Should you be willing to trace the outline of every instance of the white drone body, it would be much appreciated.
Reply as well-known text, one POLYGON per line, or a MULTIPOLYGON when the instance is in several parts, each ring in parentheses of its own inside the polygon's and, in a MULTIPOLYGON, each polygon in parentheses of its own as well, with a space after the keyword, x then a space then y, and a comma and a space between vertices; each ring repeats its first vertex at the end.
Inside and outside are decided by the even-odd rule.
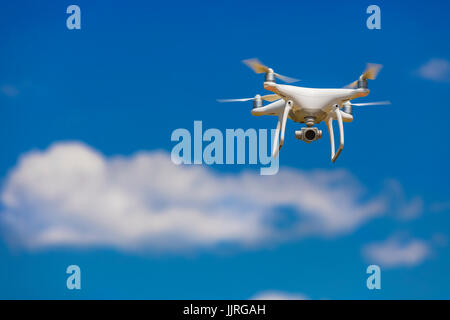
POLYGON ((305 123, 307 127, 295 132, 295 137, 308 143, 322 138, 322 131, 311 126, 324 121, 328 127, 331 145, 331 159, 334 163, 344 147, 344 133, 343 122, 353 122, 352 106, 380 105, 391 104, 387 101, 370 103, 353 104, 349 101, 356 98, 367 96, 370 92, 367 86, 367 79, 375 79, 382 65, 368 64, 366 71, 360 76, 358 80, 352 83, 345 88, 335 89, 326 89, 310 88, 279 84, 275 82, 275 76, 287 82, 294 82, 299 80, 290 78, 274 73, 273 69, 266 67, 256 59, 250 59, 242 61, 257 73, 266 73, 266 78, 264 84, 264 88, 275 93, 263 96, 257 95, 252 98, 217 100, 221 102, 248 101, 253 100, 254 107, 251 112, 254 116, 269 115, 278 115, 278 120, 272 152, 272 157, 276 157, 284 142, 286 122, 288 118, 296 122, 305 123), (340 134, 340 145, 336 152, 335 147, 333 125, 333 120, 337 120, 340 134), (262 100, 271 101, 269 105, 263 106, 262 100))

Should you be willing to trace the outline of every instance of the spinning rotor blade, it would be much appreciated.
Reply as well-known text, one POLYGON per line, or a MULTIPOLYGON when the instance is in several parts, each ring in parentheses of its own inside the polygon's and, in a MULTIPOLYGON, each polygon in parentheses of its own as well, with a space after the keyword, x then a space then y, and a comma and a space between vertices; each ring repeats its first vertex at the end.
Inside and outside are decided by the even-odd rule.
POLYGON ((269 72, 269 68, 261 63, 257 58, 251 58, 253 59, 248 59, 241 61, 245 64, 250 68, 256 73, 264 73, 269 72))
POLYGON ((382 65, 380 64, 367 63, 366 69, 362 75, 363 79, 368 79, 372 80, 376 79, 377 76, 382 67, 382 65))
POLYGON ((253 100, 256 98, 253 97, 251 98, 247 98, 231 99, 217 99, 217 101, 222 103, 227 102, 241 102, 253 100))
POLYGON ((299 79, 289 77, 281 75, 277 73, 274 73, 275 76, 281 80, 287 83, 292 83, 300 81, 299 79))
POLYGON ((271 102, 281 99, 281 97, 276 94, 270 94, 266 95, 261 97, 261 98, 266 101, 271 102))
POLYGON ((287 83, 291 83, 299 81, 299 79, 297 79, 281 75, 281 74, 276 73, 270 68, 261 63, 257 58, 251 58, 253 59, 248 59, 241 61, 245 64, 250 68, 256 73, 264 73, 273 72, 274 76, 278 78, 287 83))
POLYGON ((355 81, 345 86, 344 88, 356 88, 358 83, 358 80, 355 81))
MULTIPOLYGON (((372 80, 376 79, 377 76, 382 67, 382 65, 381 64, 367 63, 365 71, 363 73, 360 77, 360 79, 366 80, 367 79, 372 80)), ((356 88, 358 85, 358 80, 355 81, 344 87, 346 88, 356 88)))
POLYGON ((352 106, 366 106, 383 105, 389 105, 392 103, 389 101, 381 101, 379 102, 360 103, 354 103, 356 104, 351 103, 352 106))
MULTIPOLYGON (((256 98, 257 97, 253 97, 251 98, 247 98, 229 99, 217 99, 217 101, 222 103, 225 102, 242 102, 246 101, 255 100, 256 98)), ((266 95, 259 97, 263 100, 271 102, 275 101, 280 99, 281 97, 276 94, 268 94, 270 95, 266 95)))

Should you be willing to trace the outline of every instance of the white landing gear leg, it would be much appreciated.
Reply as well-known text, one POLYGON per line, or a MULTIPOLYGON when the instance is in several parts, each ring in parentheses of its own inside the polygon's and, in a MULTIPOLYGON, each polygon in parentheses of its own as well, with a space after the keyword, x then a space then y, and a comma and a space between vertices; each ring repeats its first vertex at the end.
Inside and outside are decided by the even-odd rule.
POLYGON ((333 115, 329 115, 326 121, 329 132, 330 137, 331 151, 331 158, 332 162, 335 162, 338 157, 343 149, 344 145, 344 132, 342 116, 339 107, 334 108, 334 115, 335 115, 338 122, 339 127, 340 141, 340 145, 337 152, 335 154, 335 144, 334 140, 333 123, 332 124, 333 119, 333 115))
POLYGON ((275 135, 274 139, 274 143, 272 151, 272 157, 274 158, 278 155, 279 151, 284 143, 285 133, 286 124, 289 113, 292 108, 293 104, 291 100, 287 101, 285 107, 282 112, 278 115, 278 121, 275 135), (278 138, 280 134, 280 129, 281 131, 281 136, 279 140, 278 138))

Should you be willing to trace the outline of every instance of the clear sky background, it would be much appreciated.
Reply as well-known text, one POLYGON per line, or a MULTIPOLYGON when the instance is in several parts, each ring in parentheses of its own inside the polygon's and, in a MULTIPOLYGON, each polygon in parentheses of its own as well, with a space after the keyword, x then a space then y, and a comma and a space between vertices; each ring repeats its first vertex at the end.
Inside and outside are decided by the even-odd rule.
POLYGON ((450 299, 450 252, 448 241, 450 226, 449 168, 450 28, 448 1, 181 1, 177 2, 123 1, 20 1, 2 1, 0 7, 0 159, 1 192, 0 219, 0 298, 175 299, 247 299, 260 296, 303 297, 314 299, 450 299), (288 120, 285 144, 280 154, 280 172, 272 177, 259 176, 259 165, 174 166, 168 156, 175 143, 169 140, 174 129, 185 128, 192 131, 194 120, 203 120, 203 128, 275 128, 276 118, 251 116, 251 103, 225 105, 216 103, 216 98, 245 97, 264 92, 261 75, 256 75, 239 61, 256 56, 279 72, 303 80, 297 84, 310 87, 341 87, 357 79, 368 61, 385 65, 377 80, 369 82, 371 94, 359 101, 391 100, 392 106, 354 108, 354 123, 345 124, 346 147, 335 165, 329 161, 329 136, 308 145, 295 139, 293 132, 301 126, 288 120), (371 291, 366 288, 366 267, 372 263, 382 266, 382 290, 371 291), (66 290, 66 266, 78 264, 82 271, 82 291, 66 290), (72 3, 81 7, 81 30, 66 29, 66 7, 72 3), (366 29, 366 8, 373 3, 381 7, 381 30, 366 29))

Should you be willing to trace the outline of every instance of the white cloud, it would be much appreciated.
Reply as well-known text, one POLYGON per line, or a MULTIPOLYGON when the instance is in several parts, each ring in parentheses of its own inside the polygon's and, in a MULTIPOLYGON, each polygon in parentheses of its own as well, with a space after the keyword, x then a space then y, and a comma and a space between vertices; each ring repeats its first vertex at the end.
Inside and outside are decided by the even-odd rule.
POLYGON ((429 209, 432 212, 439 213, 441 212, 450 211, 450 202, 437 202, 430 204, 429 209))
POLYGON ((419 68, 418 72, 420 76, 426 79, 440 82, 445 81, 450 81, 450 62, 444 59, 434 58, 431 59, 425 64, 419 68))
POLYGON ((308 236, 334 236, 351 232, 371 219, 384 213, 387 204, 381 196, 363 201, 364 189, 351 174, 344 170, 306 172, 286 168, 274 176, 262 176, 252 172, 230 175, 215 173, 208 168, 197 166, 177 166, 172 163, 168 154, 161 152, 141 152, 129 157, 106 157, 80 142, 56 143, 45 151, 32 151, 22 156, 16 167, 11 170, 2 190, 1 199, 4 208, 0 215, 0 220, 9 239, 13 244, 31 249, 53 246, 104 246, 127 250, 146 249, 180 251, 212 246, 222 243, 237 244, 242 246, 255 245, 308 236), (286 219, 290 219, 288 228, 281 226, 286 219))
POLYGON ((424 203, 422 198, 418 196, 408 199, 402 186, 398 181, 393 179, 386 180, 386 186, 385 190, 388 198, 390 199, 391 207, 397 218, 404 220, 410 220, 416 218, 422 214, 424 210, 424 203))
POLYGON ((432 241, 435 246, 446 247, 448 244, 448 239, 447 235, 441 233, 437 233, 432 236, 432 241))
POLYGON ((18 95, 19 94, 19 90, 14 86, 10 85, 4 85, 0 87, 0 91, 5 95, 10 97, 14 97, 18 95))
POLYGON ((268 290, 270 291, 266 291, 256 294, 255 296, 250 299, 253 300, 310 300, 308 299, 310 298, 303 294, 299 293, 291 293, 279 291, 274 291, 268 290))
POLYGON ((389 238, 384 242, 374 243, 367 245, 363 248, 363 253, 370 263, 374 263, 386 268, 410 266, 414 266, 419 264, 426 260, 431 255, 431 247, 427 242, 419 239, 412 239, 403 241, 398 237, 394 236, 389 238))

